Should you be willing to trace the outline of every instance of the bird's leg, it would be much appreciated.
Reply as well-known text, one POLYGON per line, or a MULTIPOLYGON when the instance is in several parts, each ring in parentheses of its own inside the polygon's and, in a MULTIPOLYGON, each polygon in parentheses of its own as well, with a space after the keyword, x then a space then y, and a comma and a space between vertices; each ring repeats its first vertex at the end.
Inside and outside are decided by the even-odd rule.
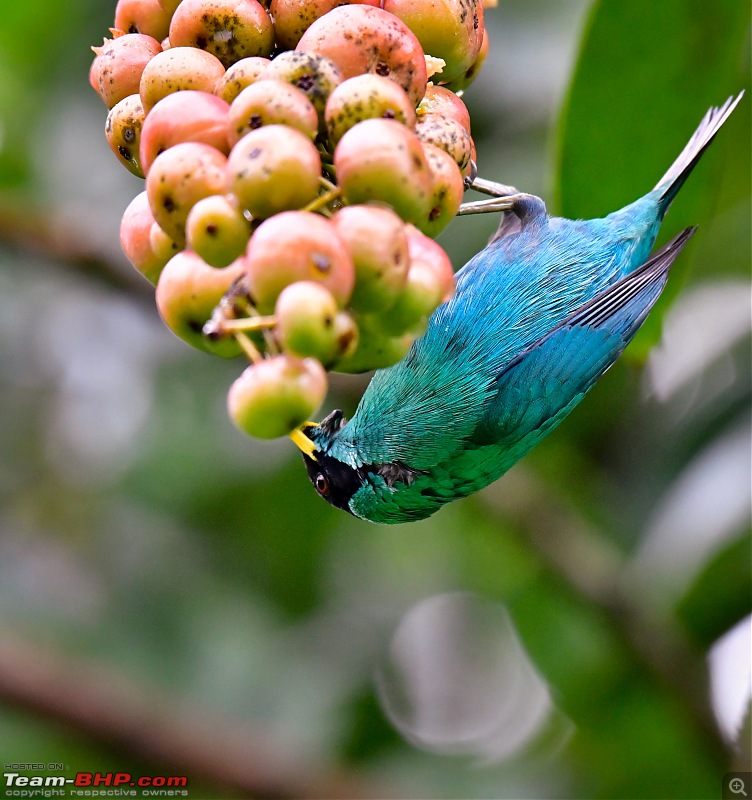
POLYGON ((459 216, 473 214, 507 211, 514 210, 515 205, 522 200, 529 196, 522 193, 514 193, 501 196, 495 196, 487 200, 469 202, 461 204, 457 214, 459 216))
POLYGON ((518 194, 518 190, 514 187, 487 180, 476 176, 468 183, 468 188, 473 189, 481 193, 489 195, 493 197, 503 197, 518 194))
POLYGON ((489 195, 493 197, 500 197, 518 194, 518 190, 514 187, 501 184, 478 177, 478 171, 477 164, 474 160, 470 160, 470 171, 464 180, 464 186, 465 190, 472 189, 481 193, 489 195))

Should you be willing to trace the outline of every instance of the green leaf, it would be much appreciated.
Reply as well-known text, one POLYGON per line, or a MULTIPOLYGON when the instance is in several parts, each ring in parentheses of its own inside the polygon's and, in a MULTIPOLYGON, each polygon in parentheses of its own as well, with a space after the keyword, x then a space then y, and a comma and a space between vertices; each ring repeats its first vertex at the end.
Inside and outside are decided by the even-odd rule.
MULTIPOLYGON (((678 155, 709 106, 718 105, 747 86, 748 6, 743 0, 723 0, 710 4, 696 0, 601 0, 593 6, 560 122, 557 155, 556 207, 566 218, 598 218, 626 205, 651 190, 678 155)), ((688 225, 700 224, 701 232, 682 255, 665 295, 628 352, 631 359, 641 361, 658 336, 662 313, 696 263, 696 275, 707 277, 711 271, 747 273, 749 247, 749 96, 731 118, 680 193, 658 238, 661 243, 688 225)))
MULTIPOLYGON (((649 191, 676 157, 710 105, 717 105, 743 88, 741 55, 746 41, 748 6, 740 0, 721 0, 711 5, 695 0, 629 0, 601 0, 593 6, 559 129, 557 205, 565 216, 586 218, 606 215, 649 191)), ((718 181, 706 162, 682 194, 701 201, 704 189, 718 181)), ((705 162, 718 160, 724 147, 716 144, 705 162)))

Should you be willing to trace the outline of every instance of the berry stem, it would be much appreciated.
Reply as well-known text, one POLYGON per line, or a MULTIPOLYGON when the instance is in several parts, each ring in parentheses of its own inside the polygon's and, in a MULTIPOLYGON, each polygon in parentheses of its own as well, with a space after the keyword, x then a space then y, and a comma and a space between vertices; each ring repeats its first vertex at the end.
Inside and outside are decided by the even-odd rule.
POLYGON ((277 320, 275 316, 260 316, 238 319, 228 319, 222 321, 221 326, 222 330, 234 333, 266 329, 273 327, 277 324, 277 320))
POLYGON ((246 355, 252 363, 258 363, 263 361, 263 356, 246 334, 241 332, 235 332, 234 336, 246 355))
MULTIPOLYGON (((318 211, 326 206, 332 201, 338 198, 341 194, 341 189, 338 187, 334 187, 307 205, 303 210, 306 211, 313 212, 318 211)), ((326 180, 321 178, 322 183, 326 180)), ((327 180, 325 184, 330 184, 327 180)))

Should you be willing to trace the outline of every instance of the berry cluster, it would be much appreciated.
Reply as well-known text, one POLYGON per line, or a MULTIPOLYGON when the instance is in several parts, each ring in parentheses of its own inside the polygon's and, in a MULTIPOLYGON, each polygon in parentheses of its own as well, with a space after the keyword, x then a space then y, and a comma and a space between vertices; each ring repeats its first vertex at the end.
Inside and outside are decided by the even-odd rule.
POLYGON ((110 109, 105 127, 108 144, 124 167, 145 180, 145 190, 126 208, 121 225, 121 244, 133 266, 155 285, 158 310, 171 331, 198 348, 227 357, 245 352, 252 362, 229 390, 229 410, 237 425, 252 435, 269 438, 291 433, 320 407, 327 390, 326 370, 359 372, 395 364, 424 329, 429 315, 455 291, 451 261, 433 239, 457 213, 475 157, 469 114, 459 95, 476 74, 487 48, 481 0, 366 0, 345 5, 336 0, 118 0, 112 37, 96 48, 89 81, 110 109))

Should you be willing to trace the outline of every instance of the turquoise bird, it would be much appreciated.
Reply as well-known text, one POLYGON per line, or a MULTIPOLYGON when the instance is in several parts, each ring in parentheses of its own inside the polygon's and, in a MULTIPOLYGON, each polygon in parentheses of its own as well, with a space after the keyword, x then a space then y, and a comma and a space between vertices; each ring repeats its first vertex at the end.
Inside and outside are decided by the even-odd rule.
POLYGON ((376 372, 349 422, 338 409, 318 424, 305 425, 298 441, 311 480, 318 494, 334 506, 376 523, 400 523, 427 518, 445 504, 479 490, 499 478, 563 420, 621 354, 647 316, 666 283, 669 269, 695 230, 686 229, 651 257, 650 253, 666 211, 694 166, 742 97, 710 109, 680 155, 649 194, 604 218, 585 221, 550 217, 539 197, 518 193, 482 202, 504 212, 499 230, 488 245, 458 272, 456 294, 432 314, 425 334, 396 365, 376 372))

